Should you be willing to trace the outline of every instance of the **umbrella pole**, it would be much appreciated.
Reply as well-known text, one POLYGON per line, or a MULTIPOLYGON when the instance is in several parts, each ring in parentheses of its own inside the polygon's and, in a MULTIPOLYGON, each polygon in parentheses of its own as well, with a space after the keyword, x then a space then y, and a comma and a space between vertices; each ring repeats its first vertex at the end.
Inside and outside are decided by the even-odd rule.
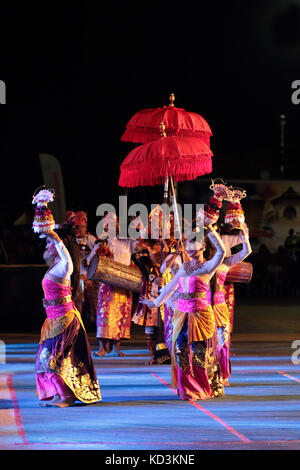
MULTIPOLYGON (((162 221, 162 225, 161 244, 161 248, 160 267, 161 267, 163 260, 163 256, 164 236, 164 229, 166 220, 165 214, 165 210, 163 210, 162 221)), ((164 186, 164 200, 163 198, 164 207, 168 202, 169 182, 169 178, 170 177, 166 176, 164 186)))
POLYGON ((174 208, 175 224, 177 232, 179 235, 180 244, 182 249, 181 256, 181 261, 184 262, 183 247, 182 236, 181 225, 179 219, 178 209, 175 191, 174 188, 173 180, 172 176, 170 176, 171 190, 172 196, 171 194, 172 201, 174 208))
MULTIPOLYGON (((168 349, 164 341, 164 322, 161 317, 160 312, 160 306, 157 309, 157 330, 155 336, 156 347, 155 348, 155 356, 157 363, 162 363, 169 359, 170 357, 168 349)), ((166 219, 165 214, 165 210, 163 210, 162 222, 161 241, 160 267, 161 268, 163 261, 164 235, 165 219, 166 219)), ((168 203, 169 182, 169 178, 170 177, 166 176, 164 186, 164 200, 163 198, 164 205, 168 203)), ((161 274, 158 275, 161 277, 161 274)))
POLYGON ((175 224, 177 233, 179 233, 179 239, 182 240, 181 223, 180 225, 178 210, 177 202, 175 192, 172 175, 171 177, 170 175, 171 190, 172 194, 171 196, 174 209, 175 224))

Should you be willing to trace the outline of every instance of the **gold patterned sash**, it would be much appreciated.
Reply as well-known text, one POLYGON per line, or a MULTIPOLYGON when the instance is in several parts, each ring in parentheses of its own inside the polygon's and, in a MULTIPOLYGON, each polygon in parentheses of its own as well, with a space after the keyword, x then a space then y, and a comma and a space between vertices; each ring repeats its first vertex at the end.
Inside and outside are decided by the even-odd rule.
POLYGON ((43 300, 42 300, 44 308, 46 308, 50 306, 55 306, 60 305, 71 302, 72 300, 72 296, 70 295, 69 295, 55 299, 48 299, 50 300, 43 298, 43 300))
POLYGON ((189 300, 199 298, 206 298, 207 294, 206 292, 196 292, 192 293, 179 293, 179 294, 178 298, 180 299, 189 300))

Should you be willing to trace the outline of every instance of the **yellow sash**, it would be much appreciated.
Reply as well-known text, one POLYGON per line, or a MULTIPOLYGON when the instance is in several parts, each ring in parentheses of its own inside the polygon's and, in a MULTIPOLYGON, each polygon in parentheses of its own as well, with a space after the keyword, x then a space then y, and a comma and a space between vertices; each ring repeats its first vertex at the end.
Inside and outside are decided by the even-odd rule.
POLYGON ((40 344, 41 344, 47 339, 52 338, 62 333, 64 329, 68 327, 76 315, 82 327, 85 332, 85 328, 79 311, 75 308, 65 314, 59 317, 51 319, 50 318, 46 318, 42 327, 41 333, 40 344))
POLYGON ((180 311, 176 307, 172 321, 173 327, 172 343, 171 366, 171 388, 177 388, 177 376, 176 367, 175 348, 176 340, 185 323, 187 317, 188 315, 188 345, 195 341, 203 341, 212 337, 215 330, 215 320, 213 311, 211 305, 209 305, 198 312, 191 312, 189 313, 180 311))

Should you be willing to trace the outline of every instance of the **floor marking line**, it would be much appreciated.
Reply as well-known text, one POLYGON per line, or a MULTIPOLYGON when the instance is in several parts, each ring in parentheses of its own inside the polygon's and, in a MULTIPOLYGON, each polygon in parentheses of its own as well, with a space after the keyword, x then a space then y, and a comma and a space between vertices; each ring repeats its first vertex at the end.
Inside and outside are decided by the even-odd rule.
MULTIPOLYGON (((241 445, 245 442, 237 441, 211 441, 189 442, 176 442, 172 441, 164 442, 130 442, 102 441, 90 441, 88 442, 76 442, 76 445, 93 445, 97 444, 102 445, 161 445, 197 445, 220 444, 230 444, 241 445)), ((296 443, 300 443, 300 440, 275 440, 273 441, 250 441, 250 444, 276 444, 281 443, 285 444, 296 443)), ((61 441, 59 442, 30 442, 30 445, 74 445, 74 441, 61 441)), ((17 443, 15 445, 23 445, 25 444, 17 443)))
MULTIPOLYGON (((216 415, 212 413, 200 405, 196 402, 187 402, 189 403, 197 408, 216 421, 223 426, 230 432, 236 436, 242 441, 248 443, 252 442, 252 441, 248 439, 248 438, 237 431, 231 426, 216 415)), ((152 373, 153 376, 155 377, 162 383, 166 386, 174 393, 177 395, 176 391, 172 389, 166 381, 156 374, 152 373)))
POLYGON ((300 383, 300 379, 298 379, 282 371, 278 371, 278 373, 290 379, 299 383, 300 383))
POLYGON ((21 438, 23 442, 23 444, 29 444, 27 440, 22 420, 20 409, 16 395, 12 380, 12 375, 8 375, 7 378, 7 384, 10 394, 13 405, 16 424, 17 424, 18 433, 21 438))

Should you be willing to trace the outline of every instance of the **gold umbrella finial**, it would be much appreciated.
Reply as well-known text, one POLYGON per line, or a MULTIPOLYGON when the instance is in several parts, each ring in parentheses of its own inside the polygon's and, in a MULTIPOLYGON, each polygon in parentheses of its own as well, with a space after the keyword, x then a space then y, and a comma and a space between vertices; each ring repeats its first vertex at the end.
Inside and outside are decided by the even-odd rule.
POLYGON ((169 105, 170 107, 174 107, 175 96, 174 93, 171 93, 169 97, 169 101, 170 101, 169 105))
POLYGON ((165 127, 166 127, 162 121, 160 124, 161 133, 161 137, 165 137, 167 136, 165 131, 165 127))

